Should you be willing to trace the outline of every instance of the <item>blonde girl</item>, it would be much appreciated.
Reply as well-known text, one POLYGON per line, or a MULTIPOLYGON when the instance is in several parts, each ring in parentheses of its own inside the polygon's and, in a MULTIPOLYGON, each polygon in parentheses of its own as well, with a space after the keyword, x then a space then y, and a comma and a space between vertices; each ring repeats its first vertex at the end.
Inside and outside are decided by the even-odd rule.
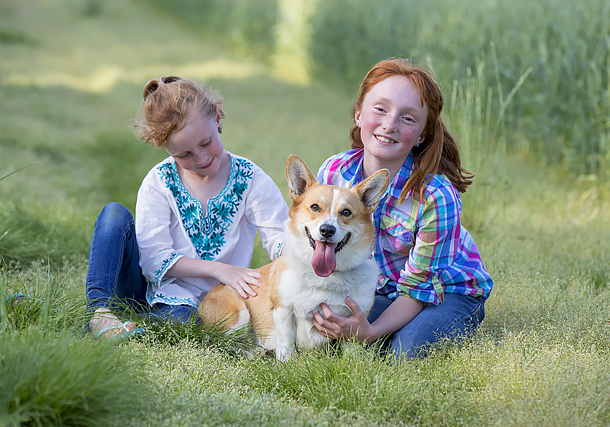
POLYGON ((287 207, 280 191, 270 177, 251 161, 225 150, 220 136, 224 114, 221 94, 207 87, 177 76, 168 76, 148 81, 144 88, 144 97, 135 129, 141 139, 165 150, 169 157, 152 168, 143 181, 137 196, 135 221, 128 209, 117 203, 108 204, 97 219, 92 240, 87 285, 88 308, 93 314, 89 328, 97 337, 129 336, 141 332, 134 322, 123 322, 118 319, 120 305, 131 304, 146 317, 186 321, 196 315, 197 306, 214 284, 223 281, 245 298, 256 295, 255 288, 260 285, 258 271, 249 268, 256 231, 260 233, 264 246, 272 260, 281 253, 283 227, 287 217, 287 207))

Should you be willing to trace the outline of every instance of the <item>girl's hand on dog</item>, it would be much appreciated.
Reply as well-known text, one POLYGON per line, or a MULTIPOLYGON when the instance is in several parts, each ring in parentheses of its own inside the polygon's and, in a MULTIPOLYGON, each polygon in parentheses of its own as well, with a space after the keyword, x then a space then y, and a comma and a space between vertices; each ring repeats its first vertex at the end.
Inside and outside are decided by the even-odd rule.
POLYGON ((165 273, 168 275, 178 277, 211 277, 225 284, 234 289, 244 298, 248 298, 248 295, 252 296, 256 296, 256 292, 250 286, 261 286, 259 279, 261 279, 261 275, 258 270, 235 266, 215 261, 196 259, 186 257, 182 257, 165 273))
POLYGON ((354 337, 358 340, 367 342, 374 341, 373 330, 365 315, 356 302, 347 296, 346 303, 353 313, 351 317, 343 317, 331 311, 325 303, 319 304, 324 314, 324 317, 318 312, 314 312, 313 324, 321 335, 333 339, 348 339, 354 337))
POLYGON ((258 294, 250 287, 252 286, 261 287, 261 275, 258 270, 235 266, 218 262, 217 263, 217 270, 214 276, 219 282, 227 285, 237 291, 242 298, 254 297, 258 294))

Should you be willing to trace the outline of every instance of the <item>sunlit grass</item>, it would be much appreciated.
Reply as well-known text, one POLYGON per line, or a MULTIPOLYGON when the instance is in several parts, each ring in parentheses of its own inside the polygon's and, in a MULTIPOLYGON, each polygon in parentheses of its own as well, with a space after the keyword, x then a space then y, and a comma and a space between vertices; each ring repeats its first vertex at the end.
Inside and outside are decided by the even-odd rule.
POLYGON ((152 78, 166 75, 170 72, 175 75, 186 76, 205 81, 216 78, 221 78, 227 80, 242 80, 263 74, 264 70, 260 65, 227 59, 214 59, 209 61, 186 63, 170 67, 162 64, 156 64, 145 67, 131 68, 123 68, 117 65, 99 67, 87 75, 76 73, 57 72, 51 73, 43 69, 29 70, 27 74, 9 74, 3 78, 3 85, 10 86, 64 87, 82 92, 99 93, 107 92, 121 83, 126 83, 138 85, 152 78))
MULTIPOLYGON (((208 81, 223 93, 227 110, 222 137, 225 149, 250 158, 268 172, 286 195, 284 168, 288 154, 299 154, 314 172, 326 157, 348 148, 348 129, 352 121, 352 98, 319 83, 288 84, 258 62, 237 60, 180 23, 137 2, 67 0, 63 2, 4 2, 0 4, 0 177, 29 164, 36 164, 0 181, 0 252, 4 258, 0 272, 0 423, 87 424, 93 418, 103 425, 258 425, 297 426, 444 425, 593 426, 610 424, 610 373, 607 362, 610 352, 610 189, 597 178, 574 179, 567 173, 523 162, 524 146, 507 149, 519 133, 506 133, 485 103, 506 100, 510 91, 477 74, 477 68, 459 70, 466 83, 443 82, 448 123, 462 144, 465 166, 478 174, 471 192, 464 196, 463 221, 472 232, 496 285, 486 305, 486 318, 473 341, 438 347, 428 359, 398 362, 386 360, 363 348, 355 354, 318 351, 302 353, 284 364, 254 352, 246 332, 227 337, 216 329, 194 323, 177 326, 143 320, 135 313, 123 313, 148 332, 144 337, 128 342, 98 343, 86 332, 85 283, 87 251, 95 218, 105 202, 117 199, 132 209, 140 179, 166 153, 138 141, 130 130, 146 79, 165 74, 183 74, 208 81), (19 291, 29 297, 7 305, 6 297, 19 291)), ((269 258, 257 242, 252 265, 262 265, 269 258)))
POLYGON ((20 204, 5 203, 0 205, 0 267, 13 265, 17 263, 25 267, 36 261, 42 260, 56 267, 60 267, 66 262, 77 263, 87 258, 91 232, 86 229, 92 218, 81 211, 77 211, 78 207, 71 205, 50 208, 30 204, 27 208, 20 204))

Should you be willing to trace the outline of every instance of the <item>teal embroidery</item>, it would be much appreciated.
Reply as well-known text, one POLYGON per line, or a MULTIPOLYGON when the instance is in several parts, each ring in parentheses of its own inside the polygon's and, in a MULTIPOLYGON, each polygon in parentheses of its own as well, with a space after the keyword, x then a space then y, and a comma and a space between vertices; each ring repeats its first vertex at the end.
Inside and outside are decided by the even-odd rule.
POLYGON ((276 250, 274 254, 274 259, 277 259, 282 253, 283 248, 285 243, 281 242, 277 244, 276 250))
POLYGON ((204 260, 214 260, 221 250, 225 242, 225 235, 230 226, 248 187, 253 178, 252 163, 246 160, 231 157, 231 170, 227 185, 219 195, 208 201, 206 215, 202 215, 203 209, 201 203, 191 196, 184 187, 180 179, 174 162, 163 163, 158 168, 158 174, 171 192, 176 202, 180 215, 182 224, 196 250, 199 257, 204 260))
POLYGON ((161 267, 155 272, 155 284, 160 287, 171 279, 167 278, 161 279, 164 275, 166 271, 176 258, 180 256, 180 254, 173 252, 169 258, 165 259, 162 263, 161 267))
POLYGON ((188 305, 192 306, 197 307, 197 305, 192 298, 187 297, 167 296, 160 292, 155 293, 149 286, 147 293, 147 301, 151 306, 157 303, 164 303, 170 305, 188 305))

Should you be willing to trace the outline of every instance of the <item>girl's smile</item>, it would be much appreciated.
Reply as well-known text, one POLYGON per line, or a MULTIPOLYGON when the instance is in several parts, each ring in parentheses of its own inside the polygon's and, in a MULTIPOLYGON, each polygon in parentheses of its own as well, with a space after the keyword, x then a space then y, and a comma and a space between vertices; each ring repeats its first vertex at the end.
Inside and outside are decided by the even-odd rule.
POLYGON ((372 87, 365 97, 361 107, 355 113, 355 121, 360 128, 361 136, 364 147, 364 163, 365 173, 368 177, 377 170, 383 168, 387 168, 393 177, 402 166, 414 146, 422 142, 422 132, 426 123, 428 106, 422 99, 418 90, 408 77, 394 75, 383 80, 372 87))
POLYGON ((223 154, 223 145, 218 130, 220 123, 220 114, 211 117, 205 111, 193 111, 186 118, 184 127, 178 131, 172 133, 167 139, 163 147, 175 160, 177 165, 185 171, 204 177, 210 177, 216 174, 220 168, 223 154))

